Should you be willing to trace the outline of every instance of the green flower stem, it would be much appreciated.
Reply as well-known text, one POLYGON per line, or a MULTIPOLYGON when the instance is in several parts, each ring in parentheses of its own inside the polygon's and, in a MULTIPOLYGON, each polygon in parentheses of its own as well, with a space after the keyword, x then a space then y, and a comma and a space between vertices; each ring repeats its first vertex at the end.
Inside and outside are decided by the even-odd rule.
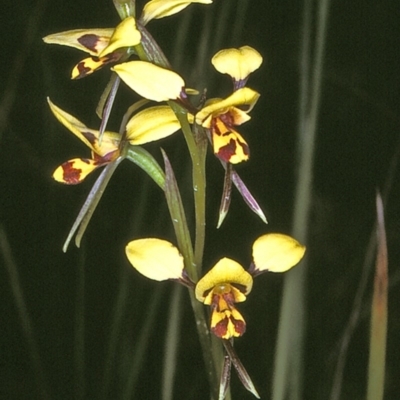
MULTIPOLYGON (((168 171, 170 167, 168 157, 163 153, 166 164, 166 170, 165 187, 166 197, 179 247, 185 261, 185 266, 190 277, 197 282, 202 273, 202 261, 204 252, 206 211, 205 202, 206 195, 205 160, 207 145, 200 134, 198 140, 196 141, 187 118, 187 111, 171 100, 169 104, 179 120, 191 156, 194 199, 195 205, 195 247, 193 252, 190 235, 178 188, 175 186, 172 168, 168 171)), ((223 364, 224 356, 221 342, 214 337, 211 337, 205 312, 204 306, 196 299, 193 291, 189 290, 190 297, 207 373, 212 391, 212 398, 217 399, 219 391, 219 376, 223 364)), ((141 60, 151 62, 165 68, 171 68, 168 60, 149 32, 137 20, 137 25, 142 35, 142 42, 133 48, 141 60)), ((114 4, 123 4, 123 0, 114 0, 114 4)))
MULTIPOLYGON (((197 264, 195 264, 192 244, 180 194, 176 182, 173 171, 166 153, 162 151, 164 157, 166 178, 165 185, 165 190, 166 198, 177 240, 179 248, 184 258, 186 269, 190 278, 195 282, 199 280, 197 264)), ((204 307, 195 297, 193 290, 189 289, 192 308, 195 316, 196 324, 204 360, 209 381, 213 396, 216 400, 219 386, 219 366, 222 355, 216 351, 211 339, 204 307)))
POLYGON ((135 7, 136 0, 113 0, 114 5, 122 21, 123 20, 130 16, 135 17, 136 14, 135 7))
MULTIPOLYGON (((205 163, 207 147, 207 138, 200 132, 194 136, 187 118, 186 111, 174 102, 170 102, 170 106, 174 111, 180 123, 191 157, 193 171, 192 169, 193 188, 195 207, 195 220, 196 224, 195 237, 194 262, 198 275, 202 276, 202 261, 204 252, 206 217, 206 208, 205 204, 206 194, 206 182, 205 163)), ((195 298, 194 293, 190 291, 191 302, 195 316, 198 333, 202 347, 204 360, 212 392, 214 399, 218 398, 220 382, 219 377, 222 371, 224 356, 223 348, 220 340, 210 333, 204 311, 204 306, 195 298)), ((230 399, 230 393, 227 393, 226 399, 230 399)))
POLYGON ((205 170, 206 142, 200 138, 196 141, 187 118, 187 114, 180 106, 173 102, 169 102, 171 107, 177 116, 181 126, 190 154, 192 162, 192 174, 195 209, 195 221, 196 225, 195 236, 194 260, 196 265, 198 277, 202 275, 202 260, 204 251, 205 235, 205 231, 206 221, 205 223, 206 211, 205 203, 206 195, 206 177, 205 170))

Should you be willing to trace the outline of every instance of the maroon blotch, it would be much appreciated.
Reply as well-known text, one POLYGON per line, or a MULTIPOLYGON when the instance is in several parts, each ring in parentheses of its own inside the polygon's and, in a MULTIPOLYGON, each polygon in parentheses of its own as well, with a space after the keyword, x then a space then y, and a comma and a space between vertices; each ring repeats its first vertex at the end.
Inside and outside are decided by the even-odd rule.
POLYGON ((94 34, 86 34, 84 35, 78 39, 78 41, 80 44, 88 49, 93 52, 98 52, 96 48, 97 45, 99 41, 99 36, 94 34))

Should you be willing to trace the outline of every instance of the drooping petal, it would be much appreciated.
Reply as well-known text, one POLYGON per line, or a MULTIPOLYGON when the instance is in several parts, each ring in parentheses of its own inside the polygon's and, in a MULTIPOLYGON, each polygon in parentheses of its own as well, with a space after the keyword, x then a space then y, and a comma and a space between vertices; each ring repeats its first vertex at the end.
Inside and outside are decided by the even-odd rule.
POLYGON ((108 46, 100 53, 100 57, 104 57, 104 56, 109 54, 120 48, 135 46, 139 44, 141 39, 141 35, 139 31, 136 26, 136 20, 132 17, 128 17, 123 20, 115 29, 110 39, 108 46))
POLYGON ((62 45, 72 47, 83 51, 93 56, 98 56, 108 45, 114 30, 113 28, 98 29, 80 29, 61 32, 49 35, 43 38, 44 43, 62 45))
POLYGON ((148 23, 151 19, 158 19, 162 18, 178 13, 192 3, 211 4, 213 0, 193 0, 189 1, 179 0, 151 0, 144 6, 143 13, 141 17, 141 20, 144 25, 148 23))
POLYGON ((115 52, 110 54, 103 57, 89 57, 82 60, 76 65, 74 67, 71 73, 71 79, 80 79, 85 77, 102 68, 106 65, 111 63, 116 62, 122 57, 122 53, 115 52))
POLYGON ((106 163, 99 163, 92 159, 76 158, 68 161, 59 166, 54 172, 52 176, 57 181, 64 184, 73 185, 81 183, 89 174, 99 167, 106 163))
POLYGON ((280 272, 285 272, 297 264, 302 258, 305 252, 305 246, 301 245, 298 241, 291 237, 283 234, 272 233, 270 234, 266 234, 258 238, 253 245, 253 260, 256 274, 263 271, 280 272))
POLYGON ((120 137, 117 133, 106 131, 103 136, 101 146, 99 145, 98 136, 98 131, 88 128, 80 121, 57 106, 48 98, 47 100, 52 112, 58 120, 60 122, 84 143, 95 153, 102 157, 117 150, 120 142, 120 137))
POLYGON ((132 117, 126 126, 127 132, 127 138, 131 144, 138 145, 158 140, 173 134, 181 127, 175 114, 169 106, 157 106, 145 109, 132 117))
POLYGON ((233 337, 237 337, 242 336, 245 332, 246 328, 246 324, 244 319, 240 313, 236 308, 219 312, 213 309, 211 317, 211 325, 210 323, 211 331, 218 337, 225 339, 229 339, 233 337))
POLYGON ((178 280, 182 279, 184 264, 183 258, 176 247, 169 242, 164 240, 153 238, 133 240, 126 247, 126 254, 128 259, 134 268, 143 275, 151 279, 158 281, 168 280, 169 279, 178 280))
POLYGON ((245 80, 251 73, 260 67, 263 59, 259 52, 249 46, 244 46, 239 48, 231 48, 222 50, 213 56, 212 63, 218 72, 225 74, 228 74, 237 81, 245 80))
POLYGON ((177 99, 185 85, 184 80, 176 73, 170 70, 160 67, 148 62, 142 61, 132 61, 116 65, 112 68, 128 86, 144 98, 158 102, 177 99))
POLYGON ((223 161, 228 163, 235 164, 248 160, 249 158, 250 151, 247 143, 239 133, 231 128, 228 128, 218 117, 212 120, 211 131, 214 154, 223 161))
POLYGON ((228 258, 223 258, 196 284, 195 293, 197 299, 202 302, 204 301, 209 291, 211 290, 216 286, 222 284, 236 284, 243 288, 242 293, 247 294, 251 291, 253 282, 252 276, 246 271, 244 269, 240 264, 233 260, 228 258))
MULTIPOLYGON (((251 111, 260 96, 260 94, 253 90, 247 87, 245 87, 236 91, 231 95, 225 99, 212 103, 208 105, 198 112, 195 117, 197 124, 203 125, 204 121, 211 115, 215 116, 226 112, 232 107, 244 106, 248 106, 246 110, 241 112, 239 117, 243 118, 243 113, 247 113, 251 111)), ((236 123, 237 126, 240 123, 236 123)), ((239 113, 236 115, 239 116, 239 113)))

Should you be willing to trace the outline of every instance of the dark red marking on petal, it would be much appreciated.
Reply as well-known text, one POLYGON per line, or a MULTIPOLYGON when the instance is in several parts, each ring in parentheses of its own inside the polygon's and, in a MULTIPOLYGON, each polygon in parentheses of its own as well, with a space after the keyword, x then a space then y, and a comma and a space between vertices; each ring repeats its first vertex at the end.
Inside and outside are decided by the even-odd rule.
POLYGON ((218 117, 224 124, 227 128, 232 128, 234 125, 234 118, 230 111, 227 112, 223 114, 218 116, 218 117))
POLYGON ((211 122, 211 131, 219 136, 224 136, 230 134, 231 132, 230 128, 227 125, 220 117, 216 117, 218 118, 213 118, 211 122))
POLYGON ((78 41, 80 44, 88 49, 93 52, 97 52, 96 45, 98 44, 99 40, 99 36, 94 34, 86 34, 84 35, 78 39, 78 41))
POLYGON ((74 79, 80 79, 85 77, 93 72, 92 69, 85 66, 85 62, 83 61, 82 61, 78 63, 76 67, 79 73, 74 79))
POLYGON ((213 134, 220 136, 222 135, 222 133, 219 126, 218 121, 216 118, 214 118, 211 120, 211 124, 210 128, 213 134))
POLYGON ((226 162, 229 162, 232 156, 236 155, 236 142, 234 139, 230 139, 229 143, 226 145, 221 147, 216 155, 222 160, 226 162))
POLYGON ((231 321, 234 326, 235 331, 240 335, 242 335, 245 333, 246 329, 246 325, 244 321, 235 319, 231 314, 230 319, 231 321))
POLYGON ((216 326, 211 328, 211 331, 218 337, 222 338, 226 335, 227 331, 227 327, 229 322, 229 320, 227 316, 226 317, 217 323, 216 326))
POLYGON ((108 164, 109 163, 114 160, 118 157, 119 151, 117 150, 113 151, 112 151, 103 156, 101 156, 96 153, 92 152, 93 154, 93 158, 95 162, 95 165, 99 166, 108 164))
POLYGON ((239 139, 237 140, 239 144, 242 148, 243 149, 243 153, 248 156, 250 155, 250 152, 249 147, 246 143, 242 142, 239 139))
POLYGON ((236 288, 241 292, 244 294, 245 294, 247 289, 246 286, 238 283, 231 283, 232 286, 236 288))
POLYGON ((234 307, 235 300, 234 296, 232 292, 228 292, 230 293, 226 293, 222 294, 222 296, 226 303, 227 303, 228 309, 233 309, 234 307))
MULTIPOLYGON (((80 178, 82 171, 81 169, 73 168, 74 162, 67 162, 63 164, 62 163, 63 175, 63 179, 66 184, 73 185, 78 184, 81 182, 80 178)), ((87 162, 85 161, 87 160, 83 159, 81 160, 87 162)))
POLYGON ((85 131, 81 131, 82 135, 86 138, 93 147, 96 142, 97 140, 97 138, 93 133, 85 131))

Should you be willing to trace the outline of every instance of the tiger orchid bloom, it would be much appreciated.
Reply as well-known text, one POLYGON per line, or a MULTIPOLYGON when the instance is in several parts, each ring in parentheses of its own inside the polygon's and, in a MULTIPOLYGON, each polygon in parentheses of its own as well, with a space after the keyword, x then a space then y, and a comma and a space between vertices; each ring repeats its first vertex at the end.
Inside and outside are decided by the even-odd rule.
POLYGON ((85 77, 91 74, 106 65, 112 63, 116 63, 129 53, 129 48, 133 47, 139 44, 141 40, 141 34, 137 28, 135 19, 132 17, 128 17, 121 22, 116 28, 84 29, 71 30, 49 35, 43 38, 45 43, 62 45, 72 47, 85 52, 91 56, 81 61, 72 69, 71 79, 77 79, 85 77))
POLYGON ((167 106, 160 106, 150 107, 143 110, 134 115, 128 122, 126 126, 126 131, 121 141, 121 135, 115 132, 105 131, 100 144, 99 135, 99 131, 87 127, 76 118, 59 108, 48 99, 48 102, 52 112, 59 121, 91 149, 91 158, 77 158, 69 160, 60 165, 53 173, 53 177, 56 181, 70 185, 79 184, 93 171, 110 163, 123 156, 123 149, 125 144, 139 145, 164 138, 171 135, 181 128, 173 111, 167 106))
POLYGON ((244 301, 252 289, 254 277, 264 272, 285 272, 297 264, 302 258, 305 252, 305 247, 289 236, 275 233, 270 233, 260 237, 253 243, 253 261, 249 269, 245 270, 239 263, 229 258, 223 258, 216 263, 213 268, 202 277, 196 285, 190 281, 185 271, 183 258, 176 247, 167 241, 155 238, 132 240, 126 247, 126 254, 129 261, 135 269, 148 278, 159 281, 168 280, 173 280, 194 288, 197 300, 211 307, 211 330, 218 338, 225 339, 242 336, 247 328, 244 318, 236 308, 235 304, 244 301))
POLYGON ((195 116, 195 120, 197 124, 209 129, 211 141, 213 148, 214 154, 223 161, 228 163, 235 164, 248 160, 250 154, 248 144, 242 136, 236 129, 236 127, 246 122, 251 118, 248 114, 256 104, 260 95, 255 91, 247 87, 243 87, 234 92, 228 97, 224 99, 210 99, 206 104, 195 116))
POLYGON ((254 49, 249 46, 244 46, 238 49, 224 49, 215 54, 212 59, 212 63, 217 71, 231 76, 234 84, 234 90, 233 94, 224 99, 217 98, 208 100, 205 105, 195 116, 196 123, 208 129, 210 133, 210 137, 215 155, 223 161, 228 163, 235 164, 248 160, 250 154, 248 145, 242 136, 235 128, 251 119, 249 113, 255 105, 261 95, 250 88, 244 87, 250 74, 260 67, 262 60, 261 55, 254 49))
MULTIPOLYGON (((62 45, 72 47, 88 53, 90 57, 84 59, 77 64, 73 69, 71 75, 71 79, 79 79, 87 76, 100 69, 104 66, 111 63, 117 63, 122 60, 126 60, 132 52, 132 48, 141 43, 141 34, 137 26, 134 16, 129 16, 114 28, 80 29, 65 31, 49 35, 43 38, 45 43, 62 45)), ((151 0, 144 7, 142 15, 139 22, 144 25, 153 19, 160 19, 177 13, 193 3, 211 4, 213 0, 193 0, 189 1, 175 0, 151 0)))

